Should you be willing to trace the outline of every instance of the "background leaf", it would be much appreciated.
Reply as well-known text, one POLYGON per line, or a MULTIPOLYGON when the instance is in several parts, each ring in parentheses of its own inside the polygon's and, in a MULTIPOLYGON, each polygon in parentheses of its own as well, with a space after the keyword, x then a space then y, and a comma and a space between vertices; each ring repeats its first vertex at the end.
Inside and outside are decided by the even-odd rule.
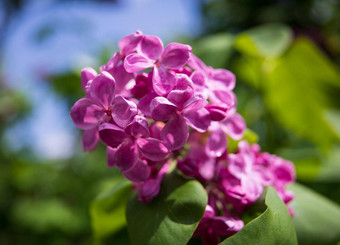
POLYGON ((140 245, 155 244, 170 245, 177 244, 175 245, 187 244, 204 213, 207 202, 207 195, 202 185, 197 180, 187 180, 174 172, 165 177, 162 185, 160 195, 154 199, 150 204, 142 204, 135 195, 129 200, 126 213, 128 226, 131 242, 133 245, 142 244, 140 245))
POLYGON ((96 198, 91 204, 90 210, 92 226, 94 234, 94 238, 97 243, 102 239, 116 232, 126 225, 125 212, 126 204, 131 192, 131 183, 126 180, 122 180, 118 183, 116 182, 115 186, 109 191, 103 193, 96 198))
POLYGON ((290 28, 282 24, 271 23, 273 24, 267 24, 253 28, 244 32, 240 33, 237 37, 235 41, 235 48, 244 53, 251 56, 262 57, 273 57, 281 55, 289 46, 292 40, 292 34, 290 28))
POLYGON ((295 192, 295 198, 290 205, 295 213, 293 220, 295 224, 298 240, 300 245, 318 245, 337 244, 340 240, 340 207, 331 201, 311 190, 296 183, 290 186, 289 188, 295 192))
POLYGON ((276 245, 280 244, 285 245, 290 245, 297 244, 297 241, 293 222, 284 203, 282 201, 278 196, 274 188, 268 187, 265 202, 268 207, 265 212, 255 219, 249 223, 240 231, 234 235, 220 243, 221 245, 248 244, 257 245, 276 245))

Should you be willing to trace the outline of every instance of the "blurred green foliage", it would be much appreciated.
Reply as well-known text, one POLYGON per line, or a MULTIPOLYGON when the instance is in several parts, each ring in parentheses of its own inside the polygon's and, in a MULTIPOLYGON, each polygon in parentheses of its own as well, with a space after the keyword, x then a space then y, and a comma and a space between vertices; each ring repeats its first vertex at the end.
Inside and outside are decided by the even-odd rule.
MULTIPOLYGON (((191 41, 194 53, 214 68, 226 68, 236 73, 237 83, 238 112, 243 115, 249 128, 244 137, 252 142, 259 140, 262 150, 277 154, 293 161, 296 165, 298 181, 319 193, 324 197, 301 186, 294 186, 297 197, 292 207, 297 210, 295 221, 299 244, 331 244, 338 238, 340 194, 340 76, 339 68, 340 60, 340 5, 338 1, 296 0, 283 1, 275 0, 244 0, 240 1, 213 0, 201 2, 204 32, 201 37, 191 41)), ((28 151, 12 152, 2 138, 0 153, 0 244, 128 244, 128 235, 125 227, 124 207, 130 188, 127 184, 118 185, 119 175, 117 170, 106 168, 105 149, 101 145, 94 153, 81 153, 80 142, 73 158, 51 162, 34 157, 28 151)), ((1 137, 9 126, 28 115, 31 106, 21 93, 0 87, 0 133, 1 137)), ((71 69, 63 74, 51 74, 48 79, 54 91, 71 106, 83 93, 80 84, 80 72, 71 69)), ((22 1, 6 1, 12 13, 21 9, 22 1)), ((112 54, 103 51, 104 63, 112 54)), ((229 140, 229 146, 235 148, 236 142, 229 140)))

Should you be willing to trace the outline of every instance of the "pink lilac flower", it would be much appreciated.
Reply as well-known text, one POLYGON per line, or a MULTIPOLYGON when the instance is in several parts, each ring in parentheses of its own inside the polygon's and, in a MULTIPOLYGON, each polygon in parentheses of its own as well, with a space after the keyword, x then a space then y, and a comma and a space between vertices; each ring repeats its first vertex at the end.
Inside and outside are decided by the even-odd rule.
POLYGON ((149 177, 150 169, 146 160, 157 161, 161 161, 165 159, 169 152, 168 148, 158 139, 149 137, 150 135, 147 121, 144 117, 136 115, 130 123, 124 129, 113 124, 108 123, 104 123, 99 126, 99 134, 100 138, 105 144, 114 149, 114 152, 110 152, 109 166, 117 166, 124 175, 124 176, 132 181, 144 181, 149 177))
POLYGON ((159 37, 144 35, 141 40, 137 48, 137 52, 131 54, 126 57, 124 64, 126 71, 133 73, 149 68, 153 68, 153 79, 152 77, 154 91, 159 95, 163 96, 169 93, 175 85, 176 79, 174 73, 168 70, 171 69, 180 69, 186 64, 190 57, 191 53, 191 46, 177 43, 171 43, 163 49, 163 44, 159 37))
POLYGON ((177 74, 176 84, 173 89, 166 98, 158 96, 153 99, 150 103, 150 110, 152 118, 157 121, 168 121, 160 134, 165 143, 166 142, 171 150, 178 150, 186 143, 189 135, 188 124, 190 126, 199 132, 203 132, 207 130, 210 124, 210 115, 207 109, 204 108, 208 102, 199 94, 194 94, 193 84, 190 78, 184 74, 177 74))
POLYGON ((236 112, 237 100, 233 90, 235 86, 235 75, 226 69, 215 69, 205 64, 193 54, 190 46, 172 42, 164 48, 161 40, 157 36, 144 35, 139 31, 121 38, 118 44, 120 50, 114 54, 106 64, 100 67, 100 75, 91 67, 83 68, 81 75, 81 85, 86 95, 75 103, 71 110, 71 117, 75 125, 84 131, 82 139, 84 151, 94 150, 100 139, 107 147, 107 155, 108 167, 118 167, 121 173, 132 182, 141 202, 149 203, 161 192, 161 182, 169 170, 170 162, 177 162, 176 166, 184 175, 197 180, 205 187, 209 197, 205 213, 196 230, 194 236, 201 236, 203 244, 218 244, 222 238, 230 236, 243 228, 244 223, 235 213, 241 214, 258 199, 266 186, 270 185, 275 187, 281 199, 287 204, 294 198, 293 192, 285 190, 287 185, 295 180, 294 165, 290 162, 272 154, 260 152, 260 147, 256 144, 250 146, 246 141, 239 142, 237 152, 228 152, 228 137, 237 141, 241 140, 246 126, 244 119, 236 112))

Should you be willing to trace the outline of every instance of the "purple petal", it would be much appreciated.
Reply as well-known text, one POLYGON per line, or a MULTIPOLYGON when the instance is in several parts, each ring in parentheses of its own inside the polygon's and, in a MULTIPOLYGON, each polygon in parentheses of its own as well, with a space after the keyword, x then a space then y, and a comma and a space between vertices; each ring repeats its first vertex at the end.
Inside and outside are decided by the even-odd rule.
POLYGON ((135 33, 131 34, 124 37, 119 41, 118 45, 120 49, 122 54, 126 56, 127 55, 136 50, 138 45, 142 38, 143 37, 142 32, 138 31, 135 33))
POLYGON ((114 78, 116 83, 116 87, 115 89, 117 94, 122 93, 125 88, 126 84, 130 81, 133 76, 132 74, 127 72, 124 67, 124 59, 123 61, 120 52, 116 52, 111 58, 108 62, 108 63, 100 67, 101 72, 106 71, 111 74, 114 78))
POLYGON ((163 161, 169 152, 168 148, 159 140, 154 138, 150 138, 144 139, 141 138, 137 139, 137 145, 138 145, 141 152, 144 157, 152 161, 163 161))
POLYGON ((122 129, 115 125, 108 123, 104 123, 100 125, 98 129, 100 139, 107 145, 114 148, 121 144, 126 137, 128 137, 122 129))
POLYGON ((161 40, 156 36, 151 36, 147 35, 145 36, 144 36, 140 44, 140 48, 139 52, 143 55, 150 59, 155 61, 156 60, 158 59, 163 51, 163 45, 161 40))
POLYGON ((229 135, 232 139, 236 140, 240 140, 243 136, 244 131, 246 127, 246 124, 242 116, 236 113, 237 114, 235 114, 229 118, 227 118, 222 121, 221 122, 221 127, 224 132, 229 135))
POLYGON ((236 105, 236 98, 235 94, 231 91, 221 90, 213 90, 211 94, 210 92, 210 98, 214 103, 221 104, 226 107, 229 108, 230 108, 236 105))
POLYGON ((100 66, 100 70, 101 72, 106 71, 111 74, 113 75, 112 73, 114 72, 112 72, 114 68, 115 67, 116 67, 121 60, 121 54, 118 52, 116 52, 109 60, 105 65, 100 66))
POLYGON ((87 98, 82 98, 75 103, 71 109, 70 115, 75 125, 79 128, 84 130, 88 130, 93 128, 96 127, 101 120, 104 116, 105 112, 101 107, 96 104, 91 100, 87 98))
POLYGON ((141 137, 146 138, 150 136, 150 134, 147 120, 144 117, 136 115, 131 123, 125 128, 125 132, 129 135, 131 135, 137 137, 141 137))
POLYGON ((232 90, 235 86, 235 80, 236 82, 235 76, 233 73, 225 69, 214 69, 212 73, 212 79, 215 81, 220 82, 224 86, 226 90, 232 90))
POLYGON ((115 164, 122 172, 126 171, 130 169, 136 164, 139 159, 139 156, 138 149, 135 143, 130 139, 125 139, 117 148, 116 152, 115 152, 113 160, 115 164))
POLYGON ((153 84, 153 88, 156 93, 161 96, 163 96, 167 94, 172 90, 176 83, 176 78, 175 74, 161 67, 156 67, 155 65, 153 72, 153 79, 152 77, 153 84))
POLYGON ((168 69, 179 69, 183 67, 187 62, 190 57, 192 50, 190 46, 188 45, 181 44, 177 43, 170 43, 164 50, 161 56, 160 60, 160 64, 164 67, 168 69))
POLYGON ((144 203, 148 203, 152 201, 158 194, 160 190, 160 185, 157 180, 153 179, 148 179, 150 180, 146 180, 142 185, 138 193, 139 200, 144 203))
POLYGON ((209 112, 211 117, 211 120, 214 121, 219 121, 223 120, 226 116, 226 112, 228 108, 226 106, 222 105, 220 105, 212 103, 205 107, 209 112))
POLYGON ((191 98, 194 92, 194 87, 193 83, 189 77, 187 75, 183 74, 177 74, 177 80, 176 85, 172 91, 168 94, 167 98, 181 109, 183 107, 184 103, 188 101, 189 98, 191 98))
POLYGON ((119 126, 124 128, 125 127, 130 123, 135 115, 137 115, 138 109, 137 110, 137 105, 133 102, 127 100, 121 96, 117 96, 113 101, 113 105, 111 109, 112 111, 112 115, 113 119, 118 125, 119 126))
POLYGON ((94 78, 91 84, 90 90, 91 98, 97 103, 101 105, 106 109, 111 105, 114 98, 115 88, 115 81, 113 77, 108 73, 104 71, 94 78))
POLYGON ((151 114, 153 119, 157 121, 165 121, 169 119, 175 115, 177 110, 177 107, 167 99, 163 97, 157 97, 153 99, 150 104, 150 108, 151 114))
POLYGON ((149 179, 144 182, 141 186, 138 192, 138 196, 140 201, 144 203, 148 203, 154 199, 158 194, 160 190, 160 186, 163 179, 165 175, 169 168, 169 164, 167 161, 161 168, 157 174, 156 178, 154 179, 149 179))
POLYGON ((183 112, 194 110, 199 110, 205 107, 208 103, 202 94, 196 94, 188 100, 183 106, 183 112))
POLYGON ((153 92, 152 92, 148 94, 147 94, 141 98, 138 104, 138 107, 139 109, 145 116, 150 117, 151 117, 150 106, 151 101, 156 97, 157 97, 157 94, 153 92))
POLYGON ((98 143, 99 139, 99 136, 97 128, 95 126, 95 128, 87 130, 83 133, 82 140, 82 144, 84 152, 85 151, 93 151, 96 147, 98 143))
POLYGON ((205 86, 205 81, 206 79, 204 74, 200 71, 196 71, 192 73, 191 78, 194 84, 200 86, 205 86))
POLYGON ((196 56, 192 54, 190 57, 189 61, 188 62, 189 66, 193 68, 195 70, 199 70, 203 72, 205 72, 207 68, 207 66, 196 56))
POLYGON ((208 128, 209 127, 211 122, 210 113, 204 108, 201 109, 196 111, 197 110, 194 110, 186 111, 183 115, 185 119, 188 124, 199 132, 205 132, 208 128))
POLYGON ((172 151, 177 150, 184 146, 188 139, 189 133, 188 127, 185 121, 182 117, 176 116, 175 117, 169 120, 164 127, 161 132, 161 136, 162 140, 166 143, 168 148, 172 151))
POLYGON ((226 151, 227 143, 227 139, 225 133, 220 129, 218 129, 214 131, 209 135, 208 140, 206 147, 206 152, 210 157, 215 158, 222 156, 222 154, 226 151))
POLYGON ((128 179, 131 181, 136 182, 142 182, 148 179, 150 175, 151 171, 150 167, 148 166, 146 161, 144 160, 138 160, 136 164, 130 169, 126 171, 123 172, 123 175, 128 179))
POLYGON ((87 67, 83 69, 82 68, 81 75, 81 85, 83 89, 83 91, 87 94, 89 93, 89 89, 87 85, 90 80, 94 79, 95 76, 97 76, 97 72, 92 68, 91 67, 87 67))
POLYGON ((133 73, 136 72, 152 67, 154 65, 153 61, 142 55, 138 53, 132 53, 127 56, 124 61, 124 66, 127 72, 133 73))
POLYGON ((117 149, 115 148, 107 147, 106 151, 107 157, 107 166, 110 168, 115 166, 117 164, 114 161, 114 155, 117 149))

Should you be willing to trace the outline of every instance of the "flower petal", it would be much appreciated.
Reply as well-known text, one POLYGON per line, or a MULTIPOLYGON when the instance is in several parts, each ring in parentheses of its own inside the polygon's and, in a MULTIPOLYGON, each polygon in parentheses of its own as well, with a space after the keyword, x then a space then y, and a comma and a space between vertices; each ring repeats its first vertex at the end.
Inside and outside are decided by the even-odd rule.
POLYGON ((150 104, 150 108, 151 114, 153 119, 157 121, 165 121, 169 119, 175 115, 177 110, 177 107, 167 99, 163 97, 157 97, 153 99, 150 104))
POLYGON ((98 129, 99 133, 99 138, 100 136, 101 141, 107 145, 114 148, 121 144, 123 141, 127 136, 123 130, 117 126, 109 123, 104 123, 100 125, 98 129))
POLYGON ((185 119, 188 124, 199 132, 205 132, 208 128, 209 127, 211 122, 210 113, 204 108, 203 108, 199 110, 194 110, 186 111, 183 115, 185 119))
POLYGON ((178 43, 169 43, 171 44, 167 45, 162 54, 160 60, 160 64, 164 67, 168 69, 179 69, 183 67, 187 62, 189 59, 192 52, 192 48, 188 45, 186 45, 178 43))
POLYGON ((222 154, 226 151, 227 145, 227 139, 225 133, 220 129, 218 129, 214 131, 209 135, 207 144, 206 145, 206 152, 210 157, 215 158, 222 156, 222 154))
POLYGON ((139 159, 139 155, 137 146, 136 145, 132 140, 127 138, 118 146, 116 152, 115 152, 113 160, 115 164, 122 172, 126 171, 130 169, 136 164, 139 159))
POLYGON ((221 121, 221 127, 224 132, 229 135, 232 139, 236 140, 240 140, 243 136, 244 131, 246 127, 246 124, 242 116, 236 113, 232 116, 221 121))
POLYGON ((98 131, 96 126, 95 128, 87 130, 83 133, 82 140, 82 144, 84 152, 85 151, 92 151, 95 149, 97 145, 99 140, 99 136, 98 131))
POLYGON ((196 56, 193 54, 190 57, 190 58, 188 62, 189 66, 195 70, 198 70, 204 72, 207 70, 207 67, 202 60, 201 60, 196 56))
POLYGON ((176 116, 175 117, 169 120, 164 127, 161 132, 161 136, 162 140, 166 143, 167 147, 172 151, 177 150, 184 146, 188 139, 189 133, 188 127, 185 121, 182 117, 176 116))
POLYGON ((82 98, 75 103, 71 109, 70 115, 75 125, 79 128, 84 130, 88 130, 93 128, 97 126, 100 121, 104 116, 105 113, 103 109, 92 101, 91 99, 86 98, 82 98))
POLYGON ((114 78, 116 83, 116 87, 115 89, 117 94, 122 93, 125 88, 126 84, 133 78, 132 74, 127 72, 124 67, 124 59, 123 61, 120 52, 116 52, 106 64, 100 67, 100 72, 106 71, 111 74, 114 78))
POLYGON ((138 53, 132 53, 127 56, 124 61, 124 66, 127 72, 132 73, 140 71, 153 66, 154 64, 154 62, 146 57, 138 53))
POLYGON ((125 128, 125 132, 129 135, 137 137, 141 137, 146 138, 150 136, 150 134, 147 120, 144 117, 136 115, 131 123, 125 128))
POLYGON ((94 78, 91 84, 90 89, 91 98, 97 103, 101 105, 106 109, 107 108, 111 105, 114 98, 115 90, 115 81, 113 77, 109 73, 104 71, 98 75, 94 78))
POLYGON ((183 106, 183 112, 194 110, 199 110, 205 107, 208 103, 202 94, 196 94, 190 98, 183 106))
POLYGON ((139 52, 146 57, 154 61, 158 59, 163 51, 163 44, 162 42, 157 36, 145 35, 142 40, 140 44, 140 50, 137 51, 139 52))
POLYGON ((191 98, 194 93, 194 87, 193 83, 189 77, 187 75, 183 74, 177 74, 177 80, 176 85, 174 88, 174 90, 170 91, 170 92, 167 97, 170 101, 178 106, 180 110, 183 106, 185 102, 187 102, 189 98, 191 98))
POLYGON ((228 108, 230 108, 234 106, 236 106, 237 102, 236 103, 236 98, 235 94, 231 91, 223 90, 212 90, 209 97, 213 103, 222 104, 222 106, 224 106, 228 108))
POLYGON ((143 36, 141 31, 136 31, 136 33, 131 34, 124 37, 119 41, 118 45, 120 49, 122 54, 126 56, 127 55, 136 50, 138 45, 140 42, 143 36))
POLYGON ((115 166, 116 164, 114 160, 114 155, 117 149, 116 148, 112 148, 108 146, 106 150, 107 158, 107 166, 110 168, 115 166))
POLYGON ((212 122, 213 121, 219 121, 223 120, 226 116, 226 111, 228 110, 227 106, 219 104, 213 103, 212 103, 205 107, 209 112, 211 117, 212 122))
POLYGON ((149 117, 151 117, 150 106, 151 101, 156 97, 157 97, 157 94, 153 92, 151 92, 142 97, 139 102, 138 105, 139 110, 146 116, 149 117))
POLYGON ((118 126, 125 128, 132 120, 135 115, 137 115, 138 110, 137 106, 134 102, 126 100, 126 99, 121 96, 117 96, 114 100, 113 102, 113 106, 111 107, 113 120, 117 123, 118 126))
POLYGON ((143 156, 148 159, 152 161, 163 161, 169 152, 168 148, 159 140, 154 138, 148 138, 146 139, 140 138, 138 139, 137 140, 137 144, 143 156))
POLYGON ((148 166, 146 161, 144 160, 138 160, 134 166, 130 169, 128 170, 123 172, 123 175, 128 179, 131 181, 136 182, 142 182, 148 179, 150 175, 151 171, 150 167, 148 166))
POLYGON ((167 95, 173 88, 175 86, 176 82, 176 78, 175 74, 161 67, 156 67, 155 65, 153 72, 153 79, 152 77, 153 84, 153 88, 156 93, 161 96, 167 95))
POLYGON ((93 79, 94 79, 95 76, 97 76, 97 72, 92 68, 91 67, 87 67, 83 69, 82 68, 81 75, 81 85, 83 89, 83 90, 87 95, 89 92, 89 87, 87 86, 89 81, 93 79))
POLYGON ((212 80, 213 80, 220 83, 224 86, 226 90, 232 90, 235 86, 236 79, 234 74, 228 70, 224 69, 214 69, 212 73, 212 80))

